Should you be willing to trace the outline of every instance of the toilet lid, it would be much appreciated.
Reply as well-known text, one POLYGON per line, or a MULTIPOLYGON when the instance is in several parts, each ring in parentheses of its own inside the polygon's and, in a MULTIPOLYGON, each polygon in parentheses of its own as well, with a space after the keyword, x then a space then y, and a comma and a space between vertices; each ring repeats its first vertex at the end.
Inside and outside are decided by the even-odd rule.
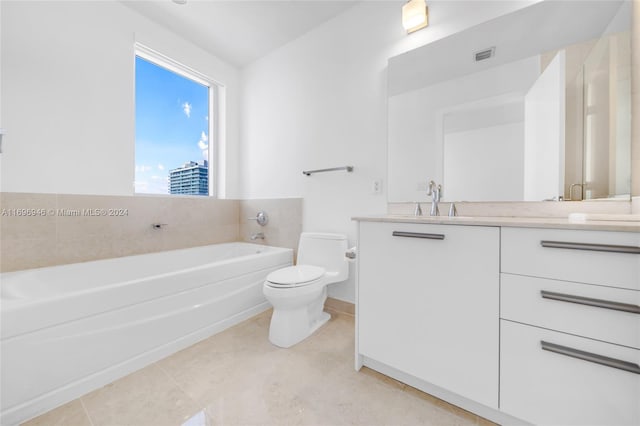
POLYGON ((275 285, 288 286, 297 286, 314 281, 324 275, 325 269, 321 267, 310 265, 298 265, 280 269, 270 273, 267 277, 268 282, 275 285))

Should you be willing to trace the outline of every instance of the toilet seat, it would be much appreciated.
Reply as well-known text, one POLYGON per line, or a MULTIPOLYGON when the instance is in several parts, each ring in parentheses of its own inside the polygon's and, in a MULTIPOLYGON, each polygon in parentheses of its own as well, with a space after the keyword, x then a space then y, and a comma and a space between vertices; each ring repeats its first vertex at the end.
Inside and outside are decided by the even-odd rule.
POLYGON ((280 269, 270 273, 266 279, 268 286, 279 288, 286 288, 307 286, 314 283, 325 274, 325 269, 321 267, 312 265, 297 265, 280 269))

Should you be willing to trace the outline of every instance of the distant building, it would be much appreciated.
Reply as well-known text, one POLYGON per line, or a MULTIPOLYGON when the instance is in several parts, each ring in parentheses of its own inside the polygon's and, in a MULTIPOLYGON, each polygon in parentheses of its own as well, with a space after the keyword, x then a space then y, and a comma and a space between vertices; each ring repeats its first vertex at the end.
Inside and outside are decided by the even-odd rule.
POLYGON ((170 184, 169 190, 170 194, 208 195, 208 161, 204 160, 204 165, 193 161, 186 163, 181 167, 169 171, 170 184))

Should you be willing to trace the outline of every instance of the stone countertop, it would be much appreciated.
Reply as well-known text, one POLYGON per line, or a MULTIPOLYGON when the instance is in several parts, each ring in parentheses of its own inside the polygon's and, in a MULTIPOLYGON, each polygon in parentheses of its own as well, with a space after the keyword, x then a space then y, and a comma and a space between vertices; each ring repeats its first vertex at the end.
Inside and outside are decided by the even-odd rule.
POLYGON ((432 224, 459 225, 494 226, 567 229, 586 230, 611 231, 640 232, 640 221, 610 220, 592 220, 574 221, 567 218, 551 217, 485 217, 479 216, 475 217, 455 216, 457 217, 439 216, 388 215, 379 215, 375 216, 359 216, 351 218, 356 221, 377 222, 432 224))

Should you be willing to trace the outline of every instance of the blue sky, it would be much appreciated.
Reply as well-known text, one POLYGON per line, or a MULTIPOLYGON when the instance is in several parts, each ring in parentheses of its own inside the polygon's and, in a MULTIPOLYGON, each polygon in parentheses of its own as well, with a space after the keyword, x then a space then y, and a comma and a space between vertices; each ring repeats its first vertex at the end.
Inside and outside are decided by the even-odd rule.
POLYGON ((153 193, 168 194, 167 178, 170 169, 178 168, 188 161, 196 161, 200 163, 207 158, 208 148, 208 128, 209 104, 207 87, 160 67, 136 56, 136 83, 135 94, 136 98, 135 173, 135 191, 139 193, 153 193))

